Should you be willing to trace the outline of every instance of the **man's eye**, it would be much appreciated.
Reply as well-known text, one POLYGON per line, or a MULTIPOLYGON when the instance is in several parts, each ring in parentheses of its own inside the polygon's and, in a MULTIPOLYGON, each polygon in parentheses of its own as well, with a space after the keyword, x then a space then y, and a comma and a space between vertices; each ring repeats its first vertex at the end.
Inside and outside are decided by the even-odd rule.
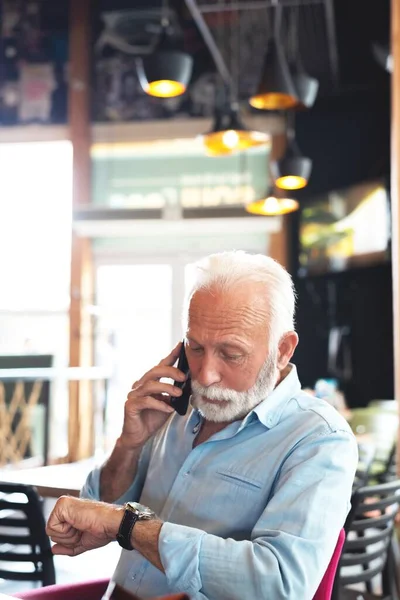
POLYGON ((193 353, 198 354, 202 352, 204 350, 201 348, 194 348, 190 347, 190 349, 193 353))
POLYGON ((224 354, 223 357, 225 360, 232 361, 236 361, 240 359, 242 357, 239 355, 232 355, 224 354))

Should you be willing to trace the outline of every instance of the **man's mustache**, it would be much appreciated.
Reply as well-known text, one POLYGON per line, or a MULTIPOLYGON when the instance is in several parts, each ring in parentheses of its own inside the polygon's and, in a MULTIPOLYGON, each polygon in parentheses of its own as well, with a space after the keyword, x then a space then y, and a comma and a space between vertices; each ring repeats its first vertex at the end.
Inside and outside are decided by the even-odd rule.
POLYGON ((192 379, 192 391, 195 396, 201 396, 208 399, 218 401, 232 401, 232 392, 234 391, 227 388, 222 388, 216 385, 212 385, 207 387, 203 386, 196 381, 192 379))

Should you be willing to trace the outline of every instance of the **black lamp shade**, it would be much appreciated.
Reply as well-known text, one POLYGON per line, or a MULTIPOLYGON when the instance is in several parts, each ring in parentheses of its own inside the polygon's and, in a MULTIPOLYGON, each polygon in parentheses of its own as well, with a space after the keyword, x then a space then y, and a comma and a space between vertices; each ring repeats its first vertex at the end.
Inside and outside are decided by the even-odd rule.
POLYGON ((313 78, 303 71, 296 71, 293 76, 293 80, 295 87, 297 91, 299 102, 299 107, 308 108, 313 106, 317 96, 319 87, 319 83, 317 79, 313 78))
POLYGON ((389 73, 393 73, 393 57, 390 51, 388 44, 382 44, 375 42, 372 45, 372 51, 375 59, 381 67, 385 69, 389 73))
POLYGON ((216 111, 215 119, 213 127, 210 133, 212 133, 229 130, 244 131, 247 129, 241 120, 237 110, 233 108, 228 109, 224 108, 216 111))
POLYGON ((150 95, 161 97, 172 97, 181 95, 185 92, 191 76, 193 65, 193 60, 191 56, 179 50, 162 50, 161 49, 150 55, 137 59, 137 70, 139 81, 144 91, 150 95))
POLYGON ((236 151, 246 150, 248 148, 268 144, 270 143, 270 136, 262 132, 249 130, 242 122, 237 108, 233 106, 224 106, 216 111, 215 120, 211 131, 202 136, 204 146, 208 155, 214 156, 230 154, 236 151))
POLYGON ((308 183, 312 168, 312 162, 310 158, 301 156, 284 156, 281 160, 272 162, 270 166, 271 174, 275 182, 276 186, 282 189, 287 189, 291 190, 300 189, 306 186, 308 183))
POLYGON ((250 98, 249 102, 253 107, 266 110, 276 110, 292 108, 298 104, 298 93, 296 88, 282 48, 274 38, 269 42, 263 65, 261 77, 256 94, 250 98))

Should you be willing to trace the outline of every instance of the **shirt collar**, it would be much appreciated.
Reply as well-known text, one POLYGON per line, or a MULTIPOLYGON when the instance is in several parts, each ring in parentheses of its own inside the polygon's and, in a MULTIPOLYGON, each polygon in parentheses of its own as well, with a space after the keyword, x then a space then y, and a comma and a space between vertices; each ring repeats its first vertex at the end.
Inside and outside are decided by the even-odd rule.
POLYGON ((296 366, 289 362, 290 371, 282 381, 277 385, 269 396, 258 405, 247 415, 242 424, 242 427, 246 425, 250 419, 254 419, 253 414, 257 416, 260 422, 270 429, 278 423, 283 410, 290 399, 298 394, 301 390, 301 385, 298 376, 296 366))

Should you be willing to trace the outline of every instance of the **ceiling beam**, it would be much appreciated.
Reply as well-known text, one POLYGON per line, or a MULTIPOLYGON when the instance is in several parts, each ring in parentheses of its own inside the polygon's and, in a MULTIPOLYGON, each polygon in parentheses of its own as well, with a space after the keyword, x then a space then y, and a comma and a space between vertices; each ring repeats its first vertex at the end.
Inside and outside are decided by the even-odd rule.
MULTIPOLYGON (((199 11, 203 14, 219 12, 228 12, 240 10, 246 11, 249 10, 262 10, 277 6, 278 2, 277 0, 256 0, 254 1, 250 1, 226 3, 221 2, 210 5, 198 5, 199 11)), ((326 3, 326 0, 280 0, 279 3, 282 7, 291 7, 317 5, 322 5, 326 3)))

